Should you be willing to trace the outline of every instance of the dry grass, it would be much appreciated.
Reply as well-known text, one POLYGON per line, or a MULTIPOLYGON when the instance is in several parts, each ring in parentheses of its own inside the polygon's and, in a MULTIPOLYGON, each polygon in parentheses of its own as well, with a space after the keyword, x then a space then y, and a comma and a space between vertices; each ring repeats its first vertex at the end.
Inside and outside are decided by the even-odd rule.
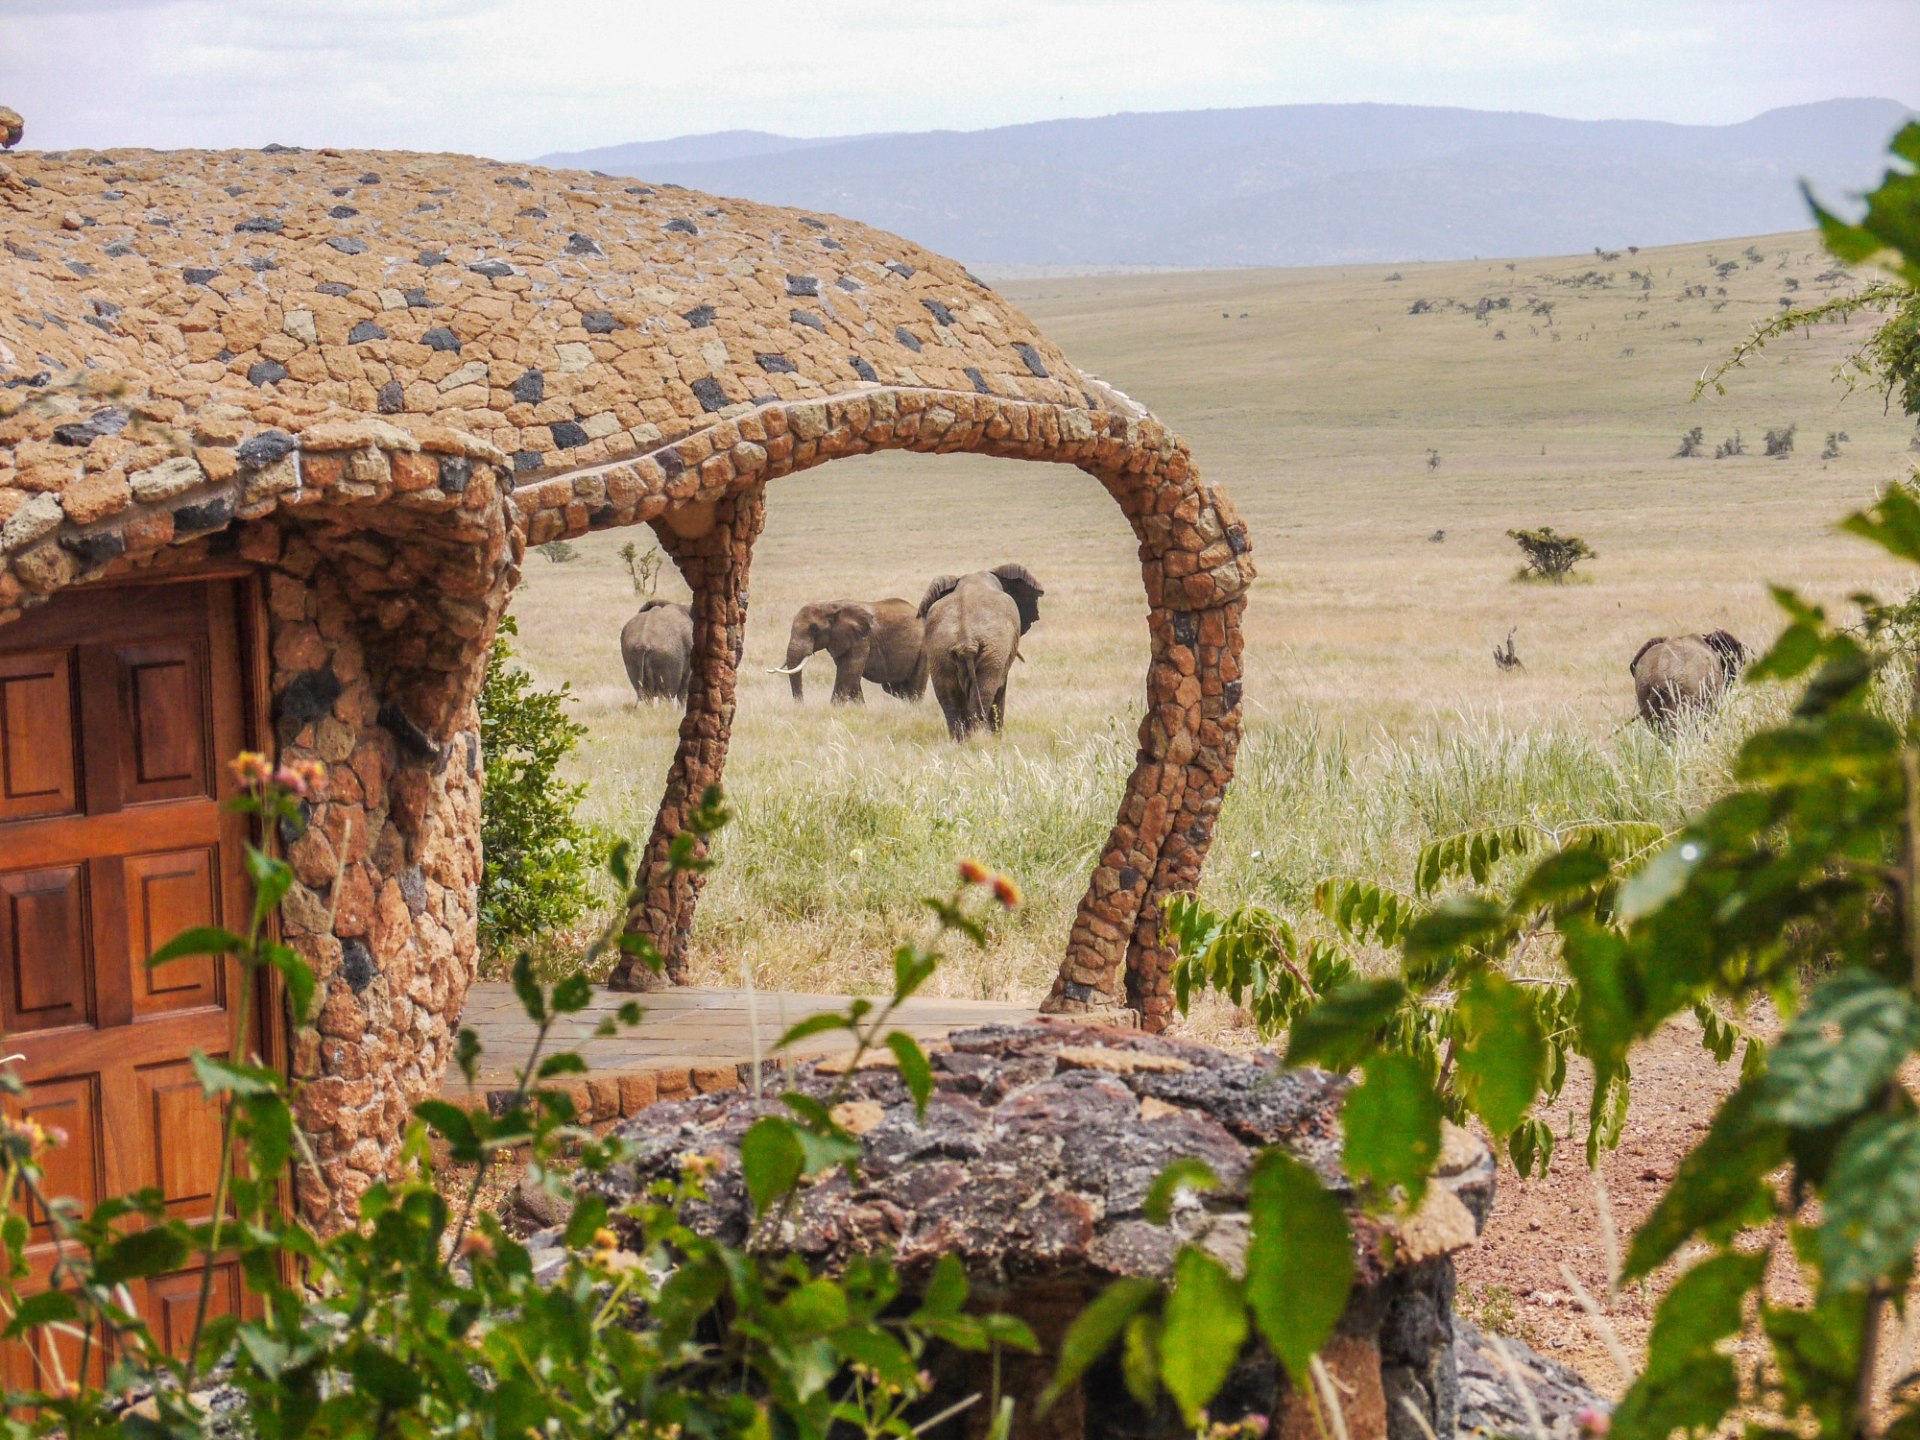
MULTIPOLYGON (((1078 361, 1150 405, 1190 441, 1209 478, 1226 486, 1249 522, 1262 575, 1248 613, 1247 744, 1208 872, 1213 893, 1296 905, 1323 873, 1399 875, 1430 836, 1509 817, 1676 816, 1706 792, 1759 695, 1675 749, 1623 724, 1633 709, 1626 662, 1649 634, 1724 627, 1763 643, 1777 624, 1764 582, 1784 580, 1836 605, 1861 587, 1894 593, 1905 579, 1832 523, 1910 465, 1911 426, 1865 394, 1845 403, 1829 372, 1866 326, 1779 343, 1720 398, 1688 403, 1694 377, 1786 295, 1819 297, 1827 262, 1808 235, 1761 237, 1757 266, 1737 240, 1620 257, 1397 266, 1315 270, 1149 275, 1021 282, 1004 287, 1078 361), (1576 584, 1517 584, 1510 528, 1542 525, 1583 536, 1599 552, 1576 584), (1738 427, 1755 454, 1728 461, 1671 459, 1682 433, 1697 423, 1712 445, 1738 427), (1758 457, 1761 431, 1797 422, 1797 453, 1783 462, 1758 457), (1488 653, 1515 627, 1524 671, 1502 674, 1488 653), (1851 433, 1840 460, 1818 459, 1825 432, 1851 433), (1467 311, 1484 295, 1511 299, 1483 323, 1467 311), (1605 288, 1558 283, 1594 270, 1615 277, 1605 288), (1524 310, 1537 299, 1555 302, 1552 327, 1524 310), (1722 282, 1708 256, 1742 264, 1722 282)), ((728 780, 740 813, 696 929, 697 967, 708 980, 732 979, 749 962, 762 983, 834 990, 872 985, 892 944, 925 928, 916 897, 946 884, 954 858, 971 854, 1020 878, 1030 903, 1000 926, 990 955, 957 958, 937 983, 953 994, 1031 998, 1043 989, 1129 764, 1146 650, 1132 537, 1097 484, 1075 470, 955 457, 876 456, 778 481, 755 564, 747 670, 728 780), (908 707, 875 692, 864 710, 829 710, 827 661, 816 660, 804 708, 762 666, 779 663, 791 612, 808 598, 917 596, 929 577, 1010 561, 1032 567, 1049 591, 1012 688, 1006 736, 955 749, 932 702, 908 707)), ((671 752, 677 716, 632 706, 616 644, 634 599, 616 548, 646 533, 583 541, 572 564, 533 558, 515 608, 529 661, 545 681, 570 680, 592 733, 582 757, 592 820, 630 832, 645 829, 671 752)))

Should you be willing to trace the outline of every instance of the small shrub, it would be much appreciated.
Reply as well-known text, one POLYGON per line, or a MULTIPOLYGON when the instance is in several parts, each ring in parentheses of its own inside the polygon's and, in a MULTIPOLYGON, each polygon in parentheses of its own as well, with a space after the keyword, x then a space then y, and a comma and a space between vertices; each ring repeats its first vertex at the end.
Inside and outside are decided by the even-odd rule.
POLYGON ((1704 428, 1696 425, 1682 437, 1674 458, 1700 458, 1704 452, 1704 428))
POLYGON ((1738 429, 1732 435, 1720 443, 1715 452, 1715 459, 1743 456, 1746 452, 1743 436, 1738 429))
POLYGON ((651 547, 643 554, 639 552, 635 544, 630 541, 621 546, 618 554, 628 568, 636 596, 651 596, 657 592, 659 577, 665 558, 657 545, 651 547))
POLYGON ((568 563, 578 558, 579 551, 570 543, 564 540, 555 540, 536 547, 539 553, 552 563, 568 563))
POLYGON ((1441 457, 1437 449, 1429 448, 1426 453, 1426 466, 1430 473, 1438 469, 1441 463, 1441 457))
POLYGON ((1418 298, 1410 305, 1408 313, 1413 316, 1428 313, 1433 309, 1432 302, 1425 298, 1418 298))
POLYGON ((559 782, 557 770, 587 731, 567 716, 571 689, 539 690, 529 672, 516 662, 511 640, 518 628, 511 616, 503 618, 490 655, 479 703, 482 748, 486 764, 482 809, 483 872, 479 924, 483 960, 495 959, 514 946, 575 924, 593 903, 592 873, 600 846, 574 813, 587 787, 559 782))
POLYGON ((1785 460, 1793 451, 1797 424, 1791 424, 1782 429, 1778 428, 1766 430, 1763 439, 1766 457, 1785 460))
POLYGON ((1581 559, 1597 558, 1596 552, 1581 538, 1557 534, 1551 527, 1542 527, 1536 530, 1510 530, 1505 533, 1521 547, 1526 562, 1522 574, 1562 584, 1581 559))
POLYGON ((1825 443, 1820 457, 1824 460, 1839 458, 1842 444, 1849 442, 1850 438, 1845 431, 1827 432, 1825 443))

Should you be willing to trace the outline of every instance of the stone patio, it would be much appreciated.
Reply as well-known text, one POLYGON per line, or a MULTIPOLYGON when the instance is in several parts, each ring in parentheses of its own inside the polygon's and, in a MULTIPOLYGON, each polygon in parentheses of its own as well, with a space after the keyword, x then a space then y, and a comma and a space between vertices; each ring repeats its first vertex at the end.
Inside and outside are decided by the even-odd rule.
MULTIPOLYGON (((758 1043, 759 1059, 774 1066, 826 1057, 852 1048, 845 1031, 817 1035, 776 1056, 772 1046, 789 1027, 810 1016, 845 1009, 849 996, 682 987, 642 996, 599 990, 587 1010, 556 1022, 545 1053, 574 1049, 588 1062, 589 1075, 551 1083, 570 1092, 580 1116, 598 1124, 629 1116, 657 1102, 742 1087, 750 1083, 758 1043), (600 1022, 637 998, 647 1012, 641 1025, 610 1038, 595 1038, 600 1022)), ((509 983, 480 982, 471 988, 459 1023, 476 1031, 482 1045, 481 1064, 472 1087, 456 1070, 449 1070, 441 1095, 456 1104, 477 1107, 516 1088, 515 1067, 525 1063, 536 1033, 509 983)), ((959 1029, 1032 1020, 1036 1005, 914 997, 901 1006, 891 1027, 911 1034, 924 1045, 959 1029)))

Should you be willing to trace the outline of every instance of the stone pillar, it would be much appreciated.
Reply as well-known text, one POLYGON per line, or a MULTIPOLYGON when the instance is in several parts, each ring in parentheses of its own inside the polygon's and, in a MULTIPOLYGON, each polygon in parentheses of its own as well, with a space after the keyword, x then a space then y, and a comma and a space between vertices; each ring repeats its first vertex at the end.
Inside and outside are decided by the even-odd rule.
MULTIPOLYGON (((628 915, 627 932, 647 936, 666 958, 666 981, 684 982, 687 942, 704 876, 698 872, 672 873, 667 861, 669 847, 706 788, 721 780, 736 706, 737 669, 745 638, 751 553, 765 519, 764 487, 758 483, 713 502, 670 512, 655 528, 692 590, 693 645, 687 709, 664 795, 640 868, 647 898, 628 915)), ((660 980, 634 958, 624 955, 607 983, 612 989, 653 989, 660 980)))

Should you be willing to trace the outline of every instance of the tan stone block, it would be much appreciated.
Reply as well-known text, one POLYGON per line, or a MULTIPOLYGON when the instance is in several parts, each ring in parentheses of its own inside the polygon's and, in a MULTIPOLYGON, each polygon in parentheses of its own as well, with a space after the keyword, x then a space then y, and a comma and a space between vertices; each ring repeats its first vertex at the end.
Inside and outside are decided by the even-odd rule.
POLYGON ((61 498, 67 517, 77 524, 88 524, 123 510, 131 501, 132 493, 125 476, 111 471, 87 474, 66 489, 61 498))
POLYGON ((622 1075, 618 1077, 619 1110, 622 1115, 633 1115, 655 1103, 659 1097, 658 1077, 650 1073, 622 1075))

